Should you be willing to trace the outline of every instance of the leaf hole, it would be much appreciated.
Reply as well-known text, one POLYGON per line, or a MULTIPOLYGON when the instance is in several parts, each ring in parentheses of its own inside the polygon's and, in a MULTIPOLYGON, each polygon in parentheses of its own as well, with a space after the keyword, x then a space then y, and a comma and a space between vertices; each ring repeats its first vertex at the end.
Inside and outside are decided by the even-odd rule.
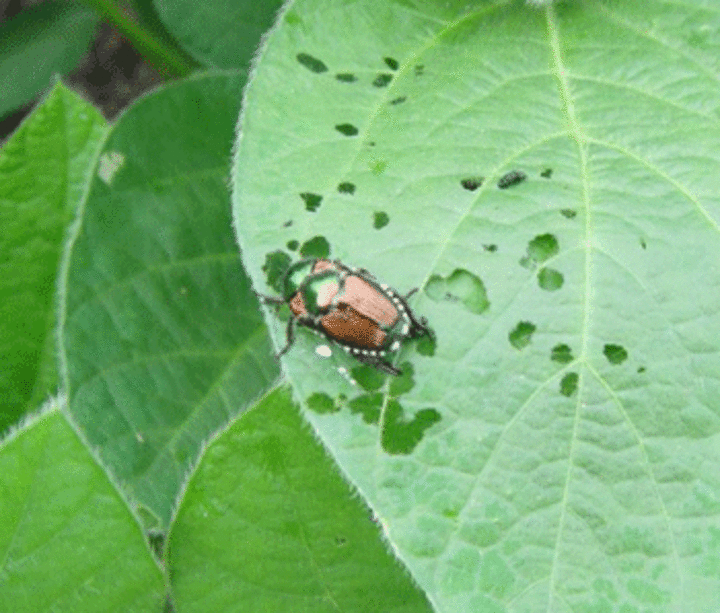
POLYGON ((323 73, 327 71, 328 67, 319 59, 309 54, 305 53, 299 53, 296 57, 297 61, 303 66, 309 70, 314 73, 323 73))
POLYGON ((349 194, 351 195, 355 193, 356 187, 354 183, 348 182, 343 182, 337 185, 337 191, 340 193, 349 194))
POLYGON ((352 73, 338 73, 335 75, 335 79, 343 83, 352 83, 357 81, 357 77, 352 73))
POLYGON ((380 88, 387 87, 393 79, 393 75, 388 73, 379 73, 376 77, 372 82, 373 86, 380 88))
POLYGON ((498 180, 497 187, 500 189, 506 189, 514 186, 519 184, 527 179, 527 175, 523 172, 519 170, 512 170, 504 175, 498 180))
POLYGON ((306 403, 309 410, 319 414, 325 414, 334 413, 340 410, 340 408, 330 396, 324 393, 317 392, 312 394, 307 398, 306 403))
POLYGON ((373 226, 376 229, 380 229, 388 225, 389 221, 389 216, 384 212, 380 211, 374 213, 374 217, 373 226))
POLYGON ((628 358, 628 354, 626 350, 623 346, 615 344, 606 344, 603 349, 603 353, 609 362, 614 365, 618 365, 625 361, 628 358))
POLYGON ((577 211, 573 209, 565 208, 566 209, 561 209, 560 212, 563 216, 569 219, 572 219, 576 217, 577 213, 577 211))
POLYGON ((521 258, 519 262, 522 267, 533 270, 538 265, 546 261, 559 253, 559 244, 557 238, 551 234, 543 234, 533 238, 528 244, 526 255, 521 258))
POLYGON ((407 420, 404 416, 405 410, 397 400, 390 400, 386 405, 384 427, 381 436, 381 447, 390 455, 406 455, 411 453, 422 439, 426 430, 441 420, 440 412, 433 408, 426 408, 419 411, 415 414, 412 420, 407 420))
POLYGON ((346 136, 356 136, 359 131, 354 125, 347 123, 342 124, 335 125, 335 129, 342 134, 346 136))
POLYGON ((396 71, 399 67, 399 62, 395 59, 391 57, 385 57, 384 60, 385 63, 391 70, 396 71))
POLYGON ((267 284, 278 293, 282 293, 282 284, 283 278, 286 272, 291 265, 292 259, 289 255, 282 251, 278 250, 267 254, 262 270, 265 273, 267 284))
POLYGON ((330 254, 330 245, 324 236, 316 236, 303 243, 300 249, 300 255, 304 258, 310 257, 323 258, 328 258, 330 254))
POLYGON ((542 267, 538 274, 538 283, 540 288, 547 291, 556 291, 562 287, 564 280, 563 275, 558 271, 552 268, 542 267))
POLYGON ((474 191, 483 185, 484 177, 477 176, 479 177, 469 177, 461 180, 461 186, 465 189, 469 191, 474 191))
POLYGON ((566 344, 559 343, 552 348, 551 353, 551 360, 558 363, 562 364, 566 364, 572 362, 574 358, 573 357, 571 348, 566 344))
POLYGON ((315 212, 320 206, 322 201, 322 196, 314 193, 305 192, 300 194, 300 198, 301 197, 305 203, 305 207, 307 211, 311 212, 315 212))
POLYGON ((536 326, 530 322, 524 321, 518 323, 514 329, 508 334, 509 341, 512 347, 518 350, 522 350, 530 344, 533 335, 536 330, 536 326))
POLYGON ((539 175, 543 178, 549 179, 552 177, 553 169, 549 168, 545 168, 539 175))
POLYGON ((364 422, 368 424, 377 424, 379 420, 384 398, 383 393, 379 393, 364 394, 350 400, 348 404, 351 413, 361 415, 364 422))
POLYGON ((472 273, 464 269, 455 269, 448 277, 444 278, 439 275, 432 275, 424 289, 429 298, 437 302, 444 301, 462 305, 468 311, 475 314, 480 314, 487 310, 490 304, 485 287, 481 279, 472 273))
POLYGON ((574 395, 577 391, 579 379, 578 373, 570 372, 565 375, 562 379, 560 383, 560 393, 566 397, 570 397, 574 395))

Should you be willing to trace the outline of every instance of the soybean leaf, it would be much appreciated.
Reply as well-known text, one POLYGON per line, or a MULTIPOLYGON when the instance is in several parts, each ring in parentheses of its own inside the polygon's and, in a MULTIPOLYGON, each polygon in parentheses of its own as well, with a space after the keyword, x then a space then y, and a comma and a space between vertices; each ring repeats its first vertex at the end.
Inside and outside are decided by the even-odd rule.
POLYGON ((45 610, 86 612, 143 611, 160 610, 165 593, 162 574, 145 541, 137 520, 129 511, 124 501, 57 407, 52 407, 25 423, 9 437, 0 442, 0 547, 4 557, 0 566, 0 610, 27 613, 45 610))
MULTIPOLYGON (((262 267, 281 253, 295 256, 306 242, 327 244, 332 257, 365 268, 402 292, 420 286, 410 303, 433 326, 438 342, 433 356, 404 345, 398 360, 407 372, 401 384, 354 387, 330 366, 353 367, 351 358, 339 357, 325 365, 313 351, 316 341, 303 331, 282 364, 306 415, 331 453, 382 521, 387 538, 438 611, 543 611, 596 610, 705 612, 719 607, 720 461, 720 333, 719 130, 717 86, 720 16, 707 2, 639 3, 610 0, 531 7, 520 3, 299 0, 288 5, 265 44, 246 95, 234 171, 235 224, 249 272, 257 284, 269 286, 262 267)), ((271 319, 280 348, 284 326, 271 319)))
POLYGON ((97 111, 61 85, 56 85, 46 99, 4 145, 0 155, 0 316, 0 433, 17 421, 20 416, 38 407, 57 388, 55 293, 56 281, 64 234, 73 217, 105 130, 105 123, 97 111))
POLYGON ((278 388, 212 442, 189 483, 169 538, 168 560, 173 572, 174 600, 179 611, 358 611, 391 613, 418 613, 431 610, 423 595, 393 557, 379 537, 378 526, 368 521, 369 510, 350 490, 300 416, 287 388, 278 388))
POLYGON ((2 26, 0 53, 0 81, 2 88, 0 99, 0 118, 17 107, 28 102, 44 89, 49 87, 52 75, 56 73, 66 74, 75 68, 82 57, 87 51, 97 28, 98 18, 94 12, 78 4, 59 2, 46 2, 33 7, 2 26))
POLYGON ((162 0, 155 3, 159 14, 167 28, 183 45, 190 54, 205 65, 223 68, 232 68, 246 71, 262 35, 272 25, 275 14, 282 4, 281 0, 266 0, 262 2, 251 0, 214 0, 200 3, 189 0, 162 0))

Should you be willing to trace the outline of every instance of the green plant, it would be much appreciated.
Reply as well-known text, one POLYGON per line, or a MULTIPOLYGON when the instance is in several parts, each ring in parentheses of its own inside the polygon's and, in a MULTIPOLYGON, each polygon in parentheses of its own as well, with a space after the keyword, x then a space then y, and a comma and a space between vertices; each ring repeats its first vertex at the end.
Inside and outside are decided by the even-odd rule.
POLYGON ((442 2, 299 0, 285 6, 258 53, 230 160, 245 68, 194 75, 140 100, 112 126, 60 84, 6 145, 1 154, 3 246, 0 333, 7 358, 0 380, 5 426, 62 390, 46 410, 21 424, 0 445, 0 610, 159 610, 166 592, 177 611, 637 611, 699 613, 718 609, 720 594, 718 397, 720 301, 716 47, 720 18, 699 0, 681 5, 613 0, 534 6, 519 2, 442 2), (412 301, 437 333, 435 351, 414 345, 401 353, 403 377, 387 378, 340 355, 322 361, 305 329, 279 367, 272 354, 284 344, 284 325, 264 316, 252 290, 268 291, 278 250, 289 257, 327 247, 332 256, 372 271, 402 292, 420 286, 412 301))

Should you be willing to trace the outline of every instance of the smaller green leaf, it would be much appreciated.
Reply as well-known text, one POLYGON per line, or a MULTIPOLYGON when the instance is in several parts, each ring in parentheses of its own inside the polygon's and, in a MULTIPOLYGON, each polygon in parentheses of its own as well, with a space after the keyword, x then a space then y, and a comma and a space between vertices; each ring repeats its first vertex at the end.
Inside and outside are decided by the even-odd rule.
POLYGON ((0 611, 19 613, 35 613, 39 611, 107 612, 120 611, 160 611, 164 597, 164 583, 162 575, 144 539, 139 525, 106 475, 78 439, 60 411, 53 409, 30 421, 0 444, 0 548, 4 555, 0 568, 0 611))
POLYGON ((77 3, 47 2, 35 6, 3 26, 1 36, 3 44, 0 48, 0 82, 2 86, 2 95, 0 99, 0 117, 31 100, 48 85, 54 73, 66 74, 74 69, 87 51, 95 33, 98 20, 96 13, 77 3))
POLYGON ((303 421, 287 387, 274 391, 211 444, 188 488, 169 537, 169 563, 173 569, 173 587, 178 609, 188 612, 234 610, 292 612, 358 611, 385 613, 420 613, 431 610, 425 598, 382 543, 378 527, 369 520, 369 511, 351 491, 303 421))
POLYGON ((86 173, 93 162, 106 128, 105 120, 93 107, 59 83, 42 104, 38 106, 0 151, 0 320, 0 345, 3 349, 0 364, 0 432, 55 391, 56 386, 55 349, 55 286, 64 233, 74 214, 86 173))

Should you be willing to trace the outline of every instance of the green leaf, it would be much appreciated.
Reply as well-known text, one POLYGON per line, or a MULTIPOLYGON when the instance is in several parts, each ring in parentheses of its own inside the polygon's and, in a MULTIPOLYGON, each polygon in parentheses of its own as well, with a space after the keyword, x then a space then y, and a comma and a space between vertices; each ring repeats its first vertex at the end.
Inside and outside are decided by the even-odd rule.
POLYGON ((357 611, 385 613, 418 613, 431 610, 426 600, 381 541, 378 526, 368 520, 369 510, 351 492, 303 421, 286 388, 281 388, 271 394, 213 441, 189 484, 170 535, 168 560, 173 569, 175 606, 184 611, 240 611, 287 612, 357 611))
POLYGON ((23 414, 38 407, 42 401, 55 392, 57 384, 55 334, 55 284, 65 230, 72 218, 105 129, 105 122, 98 112, 75 94, 61 85, 56 85, 47 98, 4 145, 0 153, 0 323, 0 433, 23 414))
POLYGON ((275 15, 283 3, 281 0, 265 0, 261 3, 254 0, 211 0, 203 2, 197 2, 193 0, 172 0, 174 1, 156 3, 157 10, 167 28, 184 46, 191 55, 204 64, 221 68, 231 68, 247 71, 261 36, 272 24, 275 15))
MULTIPOLYGON (((720 131, 717 90, 720 13, 699 0, 682 3, 570 2, 538 8, 519 3, 299 0, 289 5, 268 37, 247 90, 233 175, 235 223, 247 268, 262 292, 268 287, 262 268, 268 254, 321 237, 334 257, 366 269, 401 292, 420 287, 410 306, 427 318, 438 339, 434 356, 405 345, 398 360, 414 366, 413 387, 396 397, 386 384, 376 395, 365 394, 332 368, 356 365, 344 354, 324 363, 314 352, 316 338, 301 328, 282 364, 311 424, 341 467, 383 521, 386 537, 438 611, 639 611, 701 613, 720 609, 720 311, 720 131), (378 212, 388 221, 379 229, 374 222, 378 212), (426 294, 429 279, 440 292, 426 294), (469 282, 453 287, 460 273, 469 282)), ((268 313, 278 349, 284 344, 284 325, 268 313)))
POLYGON ((163 576, 144 540, 140 527, 121 497, 58 409, 52 409, 26 423, 0 444, 0 549, 3 553, 0 569, 0 610, 16 613, 44 611, 103 612, 160 610, 164 597, 163 576))
POLYGON ((231 228, 227 186, 229 154, 243 79, 236 75, 205 75, 169 87, 143 99, 125 113, 105 143, 97 171, 69 241, 61 286, 64 315, 61 332, 63 368, 71 412, 86 438, 133 499, 139 503, 149 525, 165 526, 187 470, 197 460, 203 441, 254 402, 277 379, 278 369, 258 304, 243 269, 231 228))
POLYGON ((79 4, 60 2, 45 2, 25 11, 21 15, 0 27, 0 81, 2 88, 0 99, 0 118, 14 109, 28 102, 49 86, 52 75, 56 73, 66 74, 75 69, 80 60, 88 50, 97 28, 98 20, 96 13, 79 4))

